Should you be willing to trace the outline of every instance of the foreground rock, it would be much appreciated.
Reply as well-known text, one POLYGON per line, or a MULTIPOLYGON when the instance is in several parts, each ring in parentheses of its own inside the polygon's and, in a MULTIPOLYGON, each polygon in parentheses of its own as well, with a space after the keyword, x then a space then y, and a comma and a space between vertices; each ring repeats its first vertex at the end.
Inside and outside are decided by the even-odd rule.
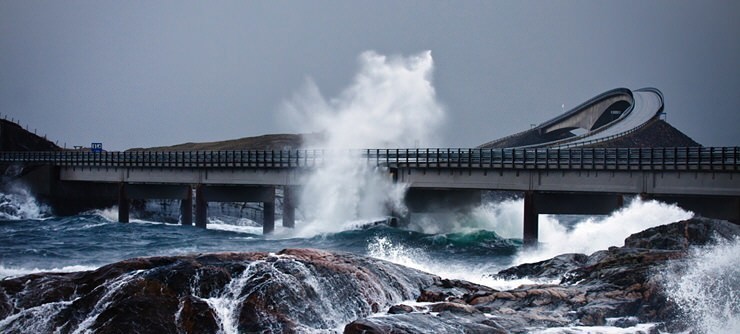
POLYGON ((87 272, 34 274, 0 281, 0 333, 172 333, 259 332, 278 333, 343 331, 347 333, 524 333, 541 328, 580 325, 588 326, 608 324, 629 327, 638 323, 659 322, 672 332, 684 330, 683 324, 675 321, 678 310, 662 291, 661 274, 667 265, 685 257, 689 247, 713 243, 715 239, 733 239, 740 235, 740 227, 727 222, 693 219, 643 231, 626 238, 625 246, 597 252, 591 255, 567 254, 539 263, 522 265, 502 271, 499 275, 507 278, 536 277, 559 278, 561 284, 524 286, 504 292, 464 281, 449 280, 383 261, 356 255, 305 249, 284 250, 277 254, 261 253, 229 253, 132 259, 87 272))
MULTIPOLYGON (((669 262, 686 257, 689 247, 711 244, 719 240, 732 240, 740 235, 740 226, 728 222, 700 219, 689 220, 657 227, 632 235, 625 240, 625 246, 597 252, 589 256, 582 254, 567 254, 534 264, 525 264, 502 271, 498 275, 504 278, 521 278, 526 277, 561 278, 560 284, 523 286, 509 291, 501 291, 461 281, 441 280, 423 289, 417 301, 426 303, 411 312, 384 315, 355 321, 346 327, 345 333, 414 333, 463 331, 467 333, 523 333, 545 328, 579 325, 585 326, 606 325, 630 327, 638 323, 660 323, 662 327, 672 332, 685 330, 676 306, 666 296, 661 284, 662 274, 669 262), (618 320, 608 323, 609 318, 618 320)), ((397 310, 402 307, 395 306, 390 310, 397 310)))
POLYGON ((432 284, 437 277, 397 265, 356 255, 295 248, 275 254, 261 253, 227 253, 187 256, 142 258, 115 263, 90 272, 32 275, 0 281, 0 333, 66 333, 90 331, 97 333, 143 333, 290 332, 303 332, 316 329, 333 330, 353 320, 367 316, 400 301, 417 298, 422 288, 432 284))

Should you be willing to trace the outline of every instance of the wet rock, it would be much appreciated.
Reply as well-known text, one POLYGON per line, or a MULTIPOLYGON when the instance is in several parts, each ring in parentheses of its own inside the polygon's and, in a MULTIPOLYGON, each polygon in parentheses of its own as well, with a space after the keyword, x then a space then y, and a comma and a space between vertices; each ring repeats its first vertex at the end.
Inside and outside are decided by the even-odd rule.
POLYGON ((410 313, 414 311, 414 308, 408 305, 401 304, 399 305, 395 305, 389 308, 388 313, 389 314, 401 314, 410 313))
POLYGON ((692 219, 676 223, 659 226, 629 236, 625 241, 625 248, 648 249, 677 250, 685 250, 690 246, 701 246, 709 244, 714 244, 718 240, 730 240, 734 237, 740 235, 740 225, 733 224, 729 222, 705 218, 692 218, 692 219))
POLYGON ((565 254, 557 256, 551 259, 535 263, 525 264, 499 271, 495 276, 505 279, 519 279, 529 277, 557 279, 569 271, 583 266, 588 259, 586 254, 565 254))
POLYGON ((333 329, 401 301, 418 298, 421 288, 440 280, 435 276, 386 262, 356 255, 304 249, 282 251, 278 254, 260 253, 229 253, 133 259, 105 266, 93 271, 76 273, 38 274, 2 280, 0 284, 3 320, 0 332, 66 333, 87 330, 98 333, 130 332, 145 333, 212 333, 220 330, 243 332, 300 332, 333 329), (233 322, 224 320, 236 316, 233 322))
POLYGON ((703 219, 692 219, 650 229, 630 236, 623 247, 613 247, 588 256, 581 254, 565 254, 546 261, 522 265, 499 272, 498 276, 510 278, 534 277, 561 278, 561 285, 529 285, 506 291, 499 291, 456 280, 435 280, 433 284, 423 288, 418 301, 431 302, 426 311, 403 314, 389 314, 356 321, 346 326, 345 333, 362 333, 363 329, 370 333, 444 333, 450 331, 476 332, 525 333, 538 329, 575 325, 594 326, 606 325, 628 327, 647 322, 662 323, 661 328, 667 328, 674 332, 686 331, 686 326, 676 322, 677 317, 676 306, 665 296, 660 283, 660 271, 666 264, 685 258, 687 247, 705 245, 719 239, 732 239, 740 235, 740 227, 727 222, 703 219), (449 327, 453 322, 458 327, 449 327))
POLYGON ((487 318, 483 314, 467 315, 468 314, 461 315, 449 312, 445 312, 438 315, 434 315, 430 313, 418 313, 402 314, 387 316, 378 316, 357 320, 346 326, 344 330, 344 334, 401 333, 491 333, 496 334, 510 333, 495 321, 487 318))
POLYGON ((430 307, 431 312, 448 312, 460 314, 467 314, 482 313, 474 307, 466 304, 446 302, 442 303, 435 304, 430 307))

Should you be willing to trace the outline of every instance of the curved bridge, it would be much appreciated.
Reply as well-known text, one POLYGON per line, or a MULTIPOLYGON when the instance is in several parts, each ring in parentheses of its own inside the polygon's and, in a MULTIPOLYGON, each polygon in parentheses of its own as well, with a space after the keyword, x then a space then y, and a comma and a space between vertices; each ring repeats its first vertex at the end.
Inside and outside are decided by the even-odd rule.
POLYGON ((664 99, 662 94, 657 88, 644 88, 633 91, 626 88, 618 88, 600 94, 565 113, 545 122, 531 129, 481 145, 480 148, 527 147, 533 148, 542 147, 576 147, 614 139, 632 133, 659 115, 664 107, 664 99), (575 134, 574 131, 581 131, 581 134, 575 134))

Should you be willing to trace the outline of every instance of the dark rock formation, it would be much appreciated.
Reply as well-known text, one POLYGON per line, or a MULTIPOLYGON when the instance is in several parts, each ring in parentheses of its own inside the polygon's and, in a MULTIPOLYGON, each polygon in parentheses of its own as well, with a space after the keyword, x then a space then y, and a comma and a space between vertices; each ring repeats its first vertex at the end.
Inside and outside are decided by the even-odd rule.
POLYGON ((525 333, 537 328, 557 327, 576 325, 591 326, 607 324, 607 318, 617 318, 614 326, 629 327, 639 323, 656 322, 673 331, 682 331, 686 329, 678 319, 677 307, 665 296, 660 279, 660 271, 670 261, 684 259, 689 247, 710 244, 718 240, 740 237, 740 226, 728 222, 703 219, 692 219, 646 230, 628 237, 623 247, 614 247, 588 256, 581 254, 567 254, 534 264, 525 264, 501 271, 496 275, 506 278, 539 277, 561 277, 561 283, 556 285, 529 285, 506 291, 499 291, 465 282, 452 280, 438 280, 432 285, 423 289, 417 301, 431 303, 424 306, 424 310, 399 314, 390 313, 356 321, 345 327, 345 333, 413 333, 459 331, 470 333, 525 333))
POLYGON ((551 259, 535 263, 527 264, 523 264, 519 266, 500 271, 497 276, 507 279, 516 279, 528 277, 549 278, 559 278, 567 272, 582 266, 587 262, 588 256, 581 254, 562 254, 551 259))
POLYGON ((69 333, 81 329, 88 329, 96 333, 134 332, 139 333, 213 333, 226 329, 241 332, 302 332, 313 329, 330 330, 404 300, 417 298, 421 288, 432 284, 436 278, 431 275, 382 261, 356 255, 301 249, 283 251, 277 254, 259 253, 230 253, 134 259, 113 264, 88 272, 32 275, 0 281, 0 314, 1 332, 69 333))

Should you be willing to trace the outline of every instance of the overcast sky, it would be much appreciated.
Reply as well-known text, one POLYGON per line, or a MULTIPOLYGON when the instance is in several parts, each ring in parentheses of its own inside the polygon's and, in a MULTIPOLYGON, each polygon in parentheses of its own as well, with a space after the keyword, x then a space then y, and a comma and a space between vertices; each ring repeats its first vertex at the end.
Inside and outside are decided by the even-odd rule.
POLYGON ((264 134, 296 131, 280 119, 278 110, 310 77, 325 97, 335 96, 348 86, 359 67, 358 56, 369 49, 386 55, 413 55, 430 49, 434 60, 433 82, 438 98, 448 114, 438 140, 452 147, 471 147, 524 129, 562 113, 561 106, 572 107, 602 92, 616 87, 639 88, 652 85, 665 93, 667 121, 702 144, 710 146, 740 146, 740 1, 327 1, 50 1, 4 0, 0 2, 0 113, 68 146, 100 141, 109 150, 231 139, 264 134))

